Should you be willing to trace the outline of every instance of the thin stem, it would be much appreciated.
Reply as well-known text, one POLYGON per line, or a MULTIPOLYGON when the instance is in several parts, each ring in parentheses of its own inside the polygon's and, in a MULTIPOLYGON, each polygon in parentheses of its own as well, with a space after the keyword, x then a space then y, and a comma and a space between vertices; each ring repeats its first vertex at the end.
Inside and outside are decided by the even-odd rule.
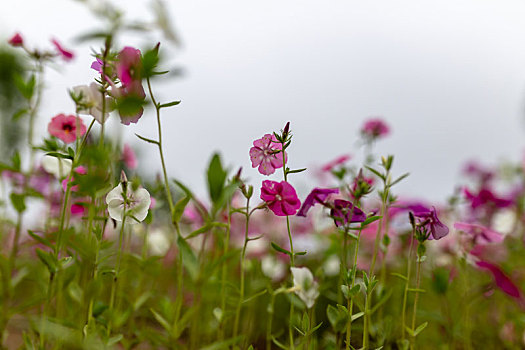
POLYGON ((244 300, 245 284, 245 262, 246 248, 249 241, 248 233, 249 225, 250 214, 249 209, 249 204, 250 198, 247 198, 246 207, 246 211, 245 216, 246 214, 245 234, 243 247, 241 256, 240 277, 240 290, 239 301, 237 305, 235 318, 234 323, 233 338, 237 337, 239 324, 241 308, 244 300))
POLYGON ((271 299, 270 304, 268 307, 268 319, 267 323, 266 342, 266 350, 271 350, 272 346, 272 327, 274 311, 274 308, 276 293, 272 291, 271 294, 271 299))
POLYGON ((402 329, 402 339, 405 340, 406 338, 406 310, 407 300, 411 274, 411 269, 414 240, 415 232, 415 227, 411 234, 409 252, 407 266, 407 271, 406 280, 403 298, 402 315, 402 323, 401 321, 402 329))
POLYGON ((119 278, 122 256, 122 247, 126 217, 126 213, 123 218, 121 227, 119 235, 119 245, 117 254, 117 263, 112 285, 110 298, 109 311, 109 317, 107 331, 107 337, 111 336, 111 331, 113 320, 113 312, 116 294, 117 286, 119 278))
MULTIPOLYGON (((347 302, 348 315, 349 319, 347 324, 346 337, 346 350, 350 349, 351 343, 351 332, 353 308, 353 298, 350 298, 347 302)), ((361 233, 362 229, 360 228, 356 242, 355 252, 354 253, 354 257, 353 272, 351 281, 350 290, 355 286, 355 281, 357 270, 357 262, 359 247, 361 233)))
MULTIPOLYGON (((421 265, 422 261, 420 256, 418 256, 417 268, 416 273, 416 287, 414 303, 413 307, 412 322, 411 328, 413 332, 415 329, 416 318, 417 310, 417 306, 419 297, 420 279, 420 273, 421 265)), ((412 336, 411 339, 411 347, 410 345, 411 350, 415 349, 415 336, 412 336)))
MULTIPOLYGON (((223 263, 222 269, 221 284, 221 311, 224 316, 226 305, 226 296, 225 289, 226 291, 227 268, 227 264, 223 263)), ((228 215, 227 219, 226 238, 224 244, 224 249, 223 256, 227 256, 230 242, 231 220, 230 202, 228 201, 226 206, 228 215)), ((218 332, 219 340, 223 340, 224 336, 224 326, 222 317, 221 316, 220 325, 218 328, 218 332)))

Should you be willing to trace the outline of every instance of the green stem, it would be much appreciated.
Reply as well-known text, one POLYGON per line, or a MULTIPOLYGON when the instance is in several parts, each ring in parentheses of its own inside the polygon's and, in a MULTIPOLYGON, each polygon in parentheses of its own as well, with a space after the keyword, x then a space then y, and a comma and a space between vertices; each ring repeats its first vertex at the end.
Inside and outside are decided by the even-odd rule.
MULTIPOLYGON (((350 298, 347 302, 348 315, 349 319, 347 324, 346 337, 346 350, 350 349, 351 343, 351 328, 352 324, 353 304, 353 298, 350 298)), ((350 290, 355 286, 355 281, 357 270, 357 261, 359 248, 360 240, 362 229, 360 228, 356 242, 355 252, 354 253, 354 257, 353 272, 351 281, 350 290)))
MULTIPOLYGON (((416 318, 417 310, 417 306, 419 297, 420 279, 420 273, 421 265, 422 261, 420 256, 418 256, 417 268, 416 273, 416 287, 414 303, 413 307, 412 322, 411 328, 413 332, 415 329, 416 318)), ((411 336, 411 344, 410 346, 411 350, 415 349, 415 336, 411 336)))
POLYGON ((109 338, 111 334, 112 325, 114 316, 113 313, 116 296, 117 285, 118 283, 122 258, 122 247, 126 217, 126 212, 123 218, 121 227, 119 235, 119 243, 116 268, 113 280, 111 291, 109 309, 109 317, 107 331, 106 335, 109 338))
MULTIPOLYGON (((227 269, 227 264, 223 263, 222 269, 221 284, 221 311, 223 316, 221 317, 220 324, 218 328, 218 334, 219 340, 223 340, 224 336, 224 328, 223 319, 226 307, 226 292, 225 294, 226 289, 227 269)), ((227 203, 227 213, 228 211, 227 221, 226 238, 224 244, 224 249, 223 256, 227 256, 230 242, 231 220, 230 203, 229 200, 227 203)))
POLYGON ((415 231, 415 227, 411 234, 409 252, 407 266, 407 272, 404 292, 403 296, 402 313, 402 319, 401 323, 402 329, 402 336, 403 342, 406 338, 406 308, 408 295, 408 291, 410 282, 411 272, 412 258, 414 241, 415 231))
POLYGON ((246 207, 246 211, 245 216, 246 214, 245 234, 243 247, 241 256, 240 277, 240 290, 239 301, 237 305, 235 318, 234 323, 233 338, 237 337, 241 310, 244 299, 245 285, 245 261, 246 249, 249 239, 248 234, 250 214, 249 209, 249 204, 250 198, 247 198, 246 207))
POLYGON ((271 350, 272 346, 272 327, 274 311, 275 300, 276 294, 272 290, 271 295, 271 299, 270 304, 268 307, 268 317, 266 335, 266 350, 271 350))

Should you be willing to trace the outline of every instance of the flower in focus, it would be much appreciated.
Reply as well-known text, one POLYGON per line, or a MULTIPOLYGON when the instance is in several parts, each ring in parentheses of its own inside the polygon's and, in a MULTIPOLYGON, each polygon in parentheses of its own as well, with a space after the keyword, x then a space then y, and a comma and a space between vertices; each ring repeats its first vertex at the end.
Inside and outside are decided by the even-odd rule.
POLYGON ((125 144, 122 151, 122 158, 121 158, 127 168, 132 170, 137 168, 137 164, 138 165, 136 156, 132 148, 127 144, 125 144))
POLYGON ((72 166, 72 160, 70 159, 60 158, 48 155, 46 155, 42 160, 42 166, 47 173, 53 174, 57 178, 62 178, 66 176, 70 173, 72 166))
POLYGON ((126 182, 122 182, 108 193, 106 197, 106 203, 108 206, 108 210, 110 217, 117 221, 123 221, 125 216, 133 218, 135 220, 127 221, 131 223, 142 222, 147 216, 151 200, 149 192, 143 188, 139 188, 135 190, 131 190, 131 185, 126 182))
POLYGON ((10 45, 14 47, 20 47, 24 44, 22 36, 18 33, 15 33, 8 42, 9 44, 10 45))
POLYGON ((74 142, 77 138, 85 134, 86 130, 86 127, 81 119, 73 115, 68 115, 60 114, 52 118, 52 119, 48 125, 48 132, 52 135, 60 139, 65 143, 70 143, 74 142))
POLYGON ((340 191, 336 188, 331 189, 329 188, 325 189, 321 188, 314 188, 306 198, 303 203, 297 215, 305 217, 310 208, 314 206, 317 203, 324 204, 330 194, 336 194, 340 191))
POLYGON ((380 137, 386 136, 391 132, 388 126, 383 120, 378 118, 373 118, 375 119, 370 119, 366 121, 361 130, 361 134, 367 138, 373 140, 380 137))
POLYGON ((288 183, 284 181, 280 182, 265 180, 262 185, 260 198, 267 203, 269 209, 273 211, 275 215, 280 216, 294 215, 300 207, 301 203, 297 196, 295 189, 288 183))
POLYGON ((293 278, 293 282, 295 290, 296 295, 305 303, 308 309, 312 308, 316 300, 319 295, 319 290, 318 283, 314 279, 312 272, 308 268, 304 267, 299 268, 291 267, 291 271, 293 278))
POLYGON ((418 219, 418 224, 422 225, 426 239, 434 239, 438 240, 446 236, 449 232, 448 227, 441 222, 437 216, 436 210, 433 206, 431 210, 423 211, 417 211, 413 212, 414 216, 418 219))
POLYGON ((488 270, 492 273, 496 284, 503 292, 510 296, 518 299, 522 299, 522 294, 518 286, 497 266, 488 262, 484 261, 479 261, 475 264, 480 268, 488 270))
POLYGON ((264 175, 270 175, 274 173, 276 168, 281 168, 283 165, 283 159, 282 144, 277 141, 275 135, 269 134, 265 134, 262 138, 254 141, 253 146, 249 151, 253 169, 258 166, 258 172, 264 175))
POLYGON ((103 117, 102 113, 103 105, 102 93, 98 84, 93 82, 89 85, 84 85, 76 86, 72 88, 73 93, 78 99, 77 107, 80 114, 88 114, 92 116, 102 125, 108 118, 112 107, 112 98, 106 96, 105 107, 105 112, 103 117))
POLYGON ((69 61, 73 59, 74 58, 74 54, 70 51, 63 48, 59 42, 55 39, 52 39, 51 41, 53 45, 54 45, 60 55, 64 60, 69 61))
POLYGON ((334 218, 335 225, 338 227, 342 225, 346 225, 350 223, 363 222, 366 220, 366 214, 362 210, 355 206, 350 202, 345 200, 337 199, 334 202, 334 207, 331 209, 330 216, 334 218))

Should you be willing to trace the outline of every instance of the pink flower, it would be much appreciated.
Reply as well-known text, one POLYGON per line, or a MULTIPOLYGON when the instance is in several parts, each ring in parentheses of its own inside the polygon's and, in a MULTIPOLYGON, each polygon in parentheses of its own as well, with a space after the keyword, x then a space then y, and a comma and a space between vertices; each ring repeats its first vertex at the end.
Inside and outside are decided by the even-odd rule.
POLYGON ((344 164, 347 160, 351 159, 351 156, 347 154, 348 155, 343 155, 322 166, 321 170, 324 172, 328 172, 332 170, 335 167, 339 165, 344 164))
POLYGON ((136 156, 132 148, 127 144, 125 144, 123 148, 122 155, 122 160, 127 168, 130 169, 136 169, 138 164, 137 161, 136 156))
POLYGON ((55 136, 60 139, 65 143, 70 143, 74 142, 77 138, 85 134, 86 128, 81 119, 73 115, 68 115, 60 114, 54 117, 48 125, 48 131, 51 135, 55 136))
POLYGON ((50 40, 64 60, 69 61, 73 59, 74 57, 74 56, 73 52, 70 51, 63 48, 59 42, 55 39, 50 40))
POLYGON ((305 217, 310 208, 314 206, 317 203, 324 204, 330 194, 336 194, 340 191, 336 188, 329 188, 325 189, 321 188, 314 188, 311 192, 306 198, 304 202, 297 215, 305 217))
POLYGON ((480 190, 477 194, 472 193, 466 188, 463 189, 463 193, 468 201, 469 199, 472 209, 476 209, 479 207, 500 208, 504 208, 512 205, 512 201, 508 199, 502 198, 497 196, 489 189, 485 187, 480 190))
POLYGON ((9 45, 10 45, 14 47, 20 47, 24 44, 22 36, 18 33, 17 33, 8 41, 9 45))
MULTIPOLYGON (((74 169, 74 172, 81 175, 85 175, 87 172, 84 166, 78 166, 78 167, 74 169)), ((62 182, 62 187, 65 192, 67 189, 68 180, 69 181, 74 182, 75 178, 73 177, 72 176, 70 181, 69 178, 64 179, 62 182)), ((70 191, 74 192, 78 191, 78 185, 73 185, 75 186, 71 186, 70 191)))
POLYGON ((283 165, 283 159, 282 144, 278 142, 274 135, 270 134, 265 134, 262 138, 254 141, 253 143, 254 147, 251 148, 249 153, 253 168, 258 167, 259 172, 264 175, 269 175, 274 173, 276 168, 281 168, 283 165))
POLYGON ((374 118, 366 121, 361 130, 361 134, 370 139, 375 139, 381 137, 386 136, 391 132, 388 126, 382 119, 378 118, 374 118))
POLYGON ((95 61, 93 61, 90 67, 101 74, 104 72, 102 72, 103 64, 103 60, 97 57, 95 61))
POLYGON ((517 299, 522 299, 522 294, 518 286, 497 266, 488 262, 484 261, 479 261, 475 264, 480 268, 488 270, 492 273, 496 284, 502 291, 508 295, 517 299))
POLYGON ((349 223, 364 222, 366 219, 366 214, 359 208, 355 206, 350 202, 345 200, 337 199, 334 202, 334 206, 330 213, 330 217, 334 218, 334 222, 337 227, 344 225, 348 225, 349 223))
POLYGON ((262 185, 260 198, 267 203, 270 210, 272 210, 275 215, 282 216, 294 215, 300 207, 301 203, 297 196, 295 189, 288 183, 284 181, 280 182, 265 180, 262 185))
POLYGON ((503 241, 504 237, 501 233, 498 232, 481 225, 461 222, 456 222, 453 227, 457 229, 464 232, 472 236, 472 238, 475 244, 483 244, 495 242, 496 243, 503 241))
POLYGON ((118 62, 116 67, 117 71, 117 75, 121 82, 123 86, 127 86, 131 84, 136 81, 141 81, 141 51, 132 47, 126 46, 120 52, 118 56, 118 62))

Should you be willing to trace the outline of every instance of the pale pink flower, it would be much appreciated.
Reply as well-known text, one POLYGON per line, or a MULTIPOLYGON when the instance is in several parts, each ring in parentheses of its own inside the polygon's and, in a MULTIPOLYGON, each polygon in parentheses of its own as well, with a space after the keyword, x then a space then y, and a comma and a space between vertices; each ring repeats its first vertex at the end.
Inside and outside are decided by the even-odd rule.
POLYGON ((282 144, 278 142, 274 135, 270 134, 265 134, 262 138, 254 141, 249 153, 253 168, 258 167, 259 172, 264 175, 270 175, 274 173, 276 168, 281 168, 283 165, 283 159, 282 144))
POLYGON ((75 141, 79 137, 83 136, 86 131, 86 127, 81 119, 73 115, 68 115, 60 114, 52 118, 52 119, 48 125, 48 132, 52 135, 60 139, 65 143, 71 143, 75 141))
POLYGON ((381 137, 386 136, 391 132, 388 126, 382 119, 378 118, 373 118, 366 121, 361 130, 361 134, 370 139, 375 139, 381 137))
POLYGON ((117 71, 117 75, 124 87, 131 84, 136 81, 141 81, 141 51, 132 47, 126 46, 120 52, 118 56, 118 61, 116 67, 117 71))
POLYGON ((127 168, 132 170, 137 168, 138 164, 136 156, 132 148, 127 144, 125 144, 122 151, 122 158, 121 158, 127 168))

